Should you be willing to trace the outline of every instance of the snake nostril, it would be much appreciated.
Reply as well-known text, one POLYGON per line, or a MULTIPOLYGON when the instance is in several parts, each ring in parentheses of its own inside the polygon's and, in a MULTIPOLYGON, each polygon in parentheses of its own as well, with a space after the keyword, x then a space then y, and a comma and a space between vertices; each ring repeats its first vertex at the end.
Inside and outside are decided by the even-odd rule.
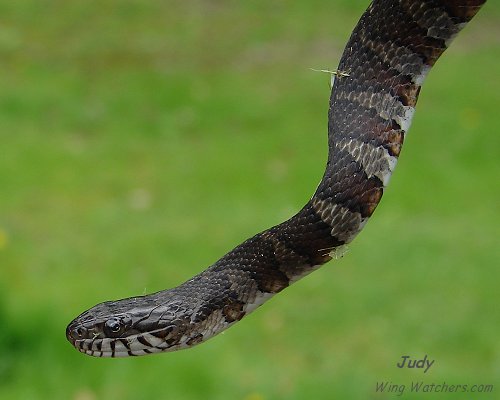
POLYGON ((85 335, 86 330, 84 328, 80 327, 75 327, 71 328, 72 327, 68 328, 67 333, 68 338, 74 339, 80 339, 84 337, 85 335))
POLYGON ((66 336, 69 341, 72 342, 76 340, 80 339, 84 336, 85 332, 85 329, 79 326, 76 326, 76 327, 72 324, 70 324, 66 329, 66 336))

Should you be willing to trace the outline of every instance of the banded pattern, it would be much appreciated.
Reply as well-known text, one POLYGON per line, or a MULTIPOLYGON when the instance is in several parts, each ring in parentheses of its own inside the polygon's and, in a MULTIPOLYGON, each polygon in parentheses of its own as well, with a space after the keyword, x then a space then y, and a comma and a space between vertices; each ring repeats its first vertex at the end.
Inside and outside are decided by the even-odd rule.
POLYGON ((331 94, 328 118, 329 154, 325 173, 311 200, 292 218, 249 239, 231 251, 206 270, 178 287, 149 295, 98 304, 75 319, 66 330, 67 339, 80 351, 91 356, 112 357, 147 354, 189 347, 206 340, 235 323, 275 294, 341 253, 343 247, 357 235, 377 207, 395 166, 412 119, 420 88, 426 75, 453 38, 477 12, 485 0, 375 0, 370 5, 355 28, 343 53, 331 94))

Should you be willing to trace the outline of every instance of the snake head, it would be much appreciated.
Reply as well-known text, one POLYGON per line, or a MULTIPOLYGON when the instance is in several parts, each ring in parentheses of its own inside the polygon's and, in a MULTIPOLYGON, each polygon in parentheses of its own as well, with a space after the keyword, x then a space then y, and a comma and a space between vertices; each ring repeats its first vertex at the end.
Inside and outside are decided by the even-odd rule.
POLYGON ((161 302, 154 296, 140 296, 117 301, 111 301, 98 304, 74 319, 68 326, 66 330, 66 336, 72 345, 81 352, 95 357, 121 357, 135 355, 141 355, 177 349, 194 344, 199 336, 193 328, 190 316, 181 302, 174 300, 161 302), (185 334, 189 327, 191 327, 191 334, 185 334))

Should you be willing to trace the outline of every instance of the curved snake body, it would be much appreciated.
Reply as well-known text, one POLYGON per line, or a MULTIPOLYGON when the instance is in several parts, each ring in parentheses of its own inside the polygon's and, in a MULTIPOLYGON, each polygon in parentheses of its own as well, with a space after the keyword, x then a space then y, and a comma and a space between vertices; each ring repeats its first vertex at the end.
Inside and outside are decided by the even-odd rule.
POLYGON ((394 169, 413 115, 422 81, 453 38, 477 12, 485 0, 376 0, 371 3, 355 28, 342 55, 331 94, 328 121, 329 154, 325 173, 315 193, 303 208, 292 218, 245 241, 200 274, 175 288, 148 295, 101 303, 77 317, 66 329, 67 339, 81 352, 92 356, 105 357, 135 356, 190 347, 206 340, 234 324, 275 294, 328 261, 357 235, 374 211, 394 169))

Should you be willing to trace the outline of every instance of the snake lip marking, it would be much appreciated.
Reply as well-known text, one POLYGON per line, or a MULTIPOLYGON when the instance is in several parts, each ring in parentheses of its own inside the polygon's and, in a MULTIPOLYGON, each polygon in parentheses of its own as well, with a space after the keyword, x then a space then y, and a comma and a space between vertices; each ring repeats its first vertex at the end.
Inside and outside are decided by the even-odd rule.
POLYGON ((243 242, 201 273, 174 288, 147 295, 100 303, 75 318, 66 329, 66 338, 79 352, 96 357, 116 357, 137 356, 192 347, 209 339, 236 323, 273 296, 332 259, 340 258, 349 244, 363 228, 377 207, 398 161, 403 143, 413 117, 421 86, 429 71, 457 34, 474 16, 486 0, 373 0, 354 29, 336 70, 320 70, 330 74, 332 86, 328 114, 328 158, 324 175, 312 197, 298 213, 289 219, 243 242))

